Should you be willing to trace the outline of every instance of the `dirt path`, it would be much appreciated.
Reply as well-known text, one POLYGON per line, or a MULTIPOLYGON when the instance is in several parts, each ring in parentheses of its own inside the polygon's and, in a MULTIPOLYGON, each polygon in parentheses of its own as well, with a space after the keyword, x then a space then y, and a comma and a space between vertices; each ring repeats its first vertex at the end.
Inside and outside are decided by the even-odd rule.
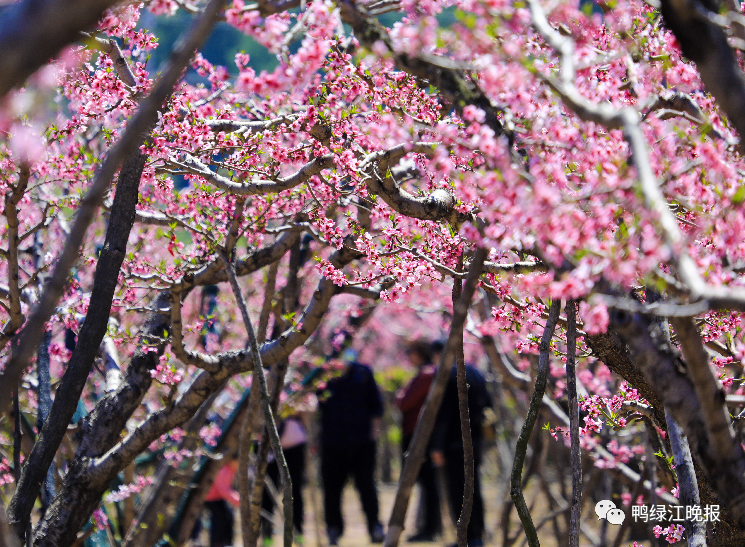
MULTIPOLYGON (((357 493, 349 483, 343 494, 343 512, 345 520, 345 532, 339 543, 340 547, 371 547, 366 524, 357 493)), ((322 492, 319 487, 308 486, 304 489, 305 513, 304 535, 301 547, 328 547, 323 519, 322 492)), ((503 503, 496 485, 487 482, 483 487, 483 492, 487 533, 484 538, 486 547, 502 547, 502 531, 497 529, 499 516, 503 503)), ((444 517, 444 535, 435 543, 409 543, 405 539, 415 532, 416 506, 418 499, 418 488, 415 488, 407 515, 406 528, 402 536, 400 547, 445 547, 455 544, 455 529, 449 517, 444 517)), ((388 520, 395 496, 396 484, 379 484, 380 519, 385 525, 388 520)), ((559 541, 551 524, 547 524, 538 531, 542 547, 559 547, 559 541)), ((542 504, 543 497, 539 496, 531 513, 536 526, 551 511, 542 504)), ((583 513, 584 522, 590 526, 596 535, 600 530, 594 515, 588 515, 593 510, 587 503, 583 513)), ((281 523, 275 526, 276 534, 271 547, 282 547, 281 523)), ((513 508, 511 519, 510 535, 516 534, 520 525, 513 508)), ((234 547, 242 547, 240 535, 240 523, 236 522, 235 531, 236 535, 234 547)), ((203 541, 192 546, 208 545, 205 531, 200 539, 203 541)), ((520 540, 514 542, 513 547, 525 547, 527 544, 520 540)), ((585 538, 580 537, 580 546, 591 545, 585 538)), ((530 504, 533 499, 530 487, 526 495, 530 504)), ((609 536, 611 543, 615 536, 615 531, 611 530, 609 536)), ((627 547, 633 542, 625 540, 621 547, 627 547)), ((640 542, 640 546, 649 546, 649 541, 640 542)))
MULTIPOLYGON (((349 484, 345 489, 343 496, 343 512, 345 520, 345 532, 339 543, 340 547, 367 547, 371 545, 364 516, 356 490, 349 484)), ((322 490, 307 487, 304 494, 306 515, 303 547, 328 547, 323 519, 322 500, 322 490)), ((406 526, 400 543, 400 547, 440 547, 452 545, 456 540, 455 529, 449 516, 444 517, 444 532, 440 540, 433 543, 409 543, 405 539, 414 533, 418 499, 418 488, 415 488, 407 515, 406 526)), ((497 499, 498 494, 496 486, 484 486, 483 494, 485 505, 486 525, 488 532, 493 536, 498 519, 498 512, 501 508, 502 501, 497 499)), ((397 484, 378 484, 381 522, 387 523, 394 500, 397 484)), ((551 538, 541 539, 541 547, 557 547, 556 538, 550 533, 551 538)), ((501 538, 486 537, 485 545, 496 546, 501 544, 501 538)), ((273 547, 282 547, 282 537, 279 532, 274 539, 273 547)), ((513 517, 512 528, 514 532, 518 523, 513 517)))

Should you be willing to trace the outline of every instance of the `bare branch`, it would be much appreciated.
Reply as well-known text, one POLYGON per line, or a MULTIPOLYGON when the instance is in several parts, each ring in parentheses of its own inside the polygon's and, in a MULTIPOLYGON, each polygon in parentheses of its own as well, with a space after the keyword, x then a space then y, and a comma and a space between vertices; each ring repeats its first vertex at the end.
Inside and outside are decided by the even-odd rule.
MULTIPOLYGON (((244 276, 279 260, 299 239, 303 226, 297 226, 285 231, 277 238, 275 242, 255 251, 247 256, 235 261, 236 276, 244 276)), ((216 258, 195 272, 190 272, 184 275, 178 282, 173 285, 173 290, 185 292, 196 286, 209 285, 227 281, 227 274, 220 266, 220 258, 216 258)))
MULTIPOLYGON (((292 512, 293 514, 291 479, 280 441, 268 391, 258 344, 250 318, 232 266, 223 255, 223 260, 228 273, 229 280, 248 335, 248 343, 253 363, 254 380, 258 382, 260 393, 265 425, 269 434, 272 448, 280 470, 283 485, 284 535, 284 547, 292 547, 293 539, 293 529, 292 512)), ((282 382, 282 378, 277 378, 278 383, 282 382)))
MULTIPOLYGON (((679 498, 682 505, 687 506, 700 506, 700 499, 698 485, 688 441, 684 431, 671 415, 667 415, 668 433, 679 486, 679 498)), ((686 521, 685 526, 687 533, 689 547, 706 547, 706 524, 695 519, 686 521)))
POLYGON ((576 301, 570 299, 566 305, 567 327, 567 357, 566 362, 567 390, 569 402, 570 434, 572 478, 572 491, 569 533, 569 547, 579 547, 582 500, 582 464, 579 433, 579 414, 576 373, 575 369, 577 336, 576 319, 576 301))
POLYGON ((270 120, 258 121, 234 120, 210 120, 206 123, 214 133, 224 132, 229 133, 233 132, 242 134, 249 133, 257 133, 263 131, 274 129, 284 123, 285 124, 291 123, 297 119, 299 115, 293 114, 291 115, 282 116, 270 120))
POLYGON ((183 326, 181 314, 181 294, 177 292, 172 292, 171 305, 171 323, 172 329, 171 346, 175 356, 181 361, 186 364, 192 365, 211 373, 215 373, 219 371, 220 367, 220 362, 217 357, 199 352, 187 350, 184 346, 183 341, 183 326))
POLYGON ((544 395, 548 376, 550 360, 549 354, 552 337, 559 317, 561 306, 561 300, 555 300, 551 305, 549 311, 549 318, 546 323, 539 347, 539 362, 534 391, 531 400, 526 418, 518 438, 516 452, 511 475, 511 486, 510 493, 525 531, 530 547, 540 547, 540 545, 535 528, 522 492, 521 477, 528 443, 538 416, 538 412, 544 395))
POLYGON ((548 267, 544 263, 537 261, 533 262, 525 261, 520 261, 520 262, 500 264, 502 263, 486 262, 484 265, 484 269, 485 273, 489 273, 497 275, 508 272, 515 273, 526 273, 538 271, 547 271, 548 267))
POLYGON ((396 547, 403 531, 407 507, 413 486, 420 469, 442 400, 455 356, 458 338, 462 338, 464 326, 476 286, 482 272, 482 265, 487 253, 482 249, 477 249, 472 262, 468 277, 459 299, 455 305, 449 335, 428 394, 421 413, 403 465, 385 540, 384 547, 396 547))
POLYGON ((19 257, 19 222, 17 205, 24 195, 29 181, 30 170, 28 165, 23 165, 20 170, 18 182, 5 196, 4 213, 7 220, 8 232, 7 236, 8 242, 8 280, 9 284, 8 291, 10 320, 3 331, 8 335, 13 335, 23 324, 24 318, 21 308, 21 303, 19 257))

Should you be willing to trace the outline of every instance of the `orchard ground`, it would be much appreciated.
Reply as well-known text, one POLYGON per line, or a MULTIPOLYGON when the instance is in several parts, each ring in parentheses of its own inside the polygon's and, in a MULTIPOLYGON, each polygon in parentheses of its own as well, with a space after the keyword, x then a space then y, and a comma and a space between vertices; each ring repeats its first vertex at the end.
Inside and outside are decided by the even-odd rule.
MULTIPOLYGON (((486 533, 484 542, 486 546, 503 547, 504 543, 500 517, 508 491, 504 486, 504 481, 494 475, 495 469, 491 468, 481 475, 483 479, 482 489, 485 507, 486 533)), ((305 517, 303 547, 328 547, 323 518, 323 492, 315 482, 304 487, 305 517)), ((357 493, 350 481, 343 494, 343 508, 346 530, 339 543, 340 547, 369 547, 370 542, 366 524, 357 493)), ((544 518, 556 510, 547 505, 545 496, 537 492, 536 481, 531 481, 526 489, 526 499, 531 507, 531 514, 537 527, 542 547, 559 547, 560 541, 553 529, 551 522, 540 525, 544 518)), ((406 527, 400 541, 401 547, 439 547, 452 545, 456 542, 455 527, 448 514, 443 520, 444 532, 438 541, 413 543, 405 540, 416 531, 416 508, 419 498, 418 486, 412 496, 407 514, 406 527)), ((381 522, 386 522, 393 505, 397 484, 393 483, 378 483, 381 522)), ((602 521, 597 521, 594 515, 594 504, 589 499, 583 506, 583 523, 588 523, 593 533, 600 536, 602 521)), ((517 534, 520 524, 513 507, 511 507, 510 520, 510 536, 517 534)), ((607 545, 614 545, 619 528, 609 524, 605 540, 607 545)), ((236 522, 234 547, 244 547, 240 535, 239 514, 235 511, 236 522)), ((272 547, 282 547, 283 540, 280 522, 276 526, 272 547)), ((192 543, 189 547, 205 546, 209 543, 205 529, 198 543, 192 543)), ((514 547, 525 547, 527 542, 522 534, 518 541, 508 544, 514 547)), ((625 538, 620 546, 626 547, 634 544, 625 531, 625 538)), ((656 544, 648 541, 637 541, 638 547, 651 547, 656 544)), ((579 545, 591 545, 585 537, 581 536, 579 545)), ((205 527, 209 525, 206 511, 203 515, 205 527)))

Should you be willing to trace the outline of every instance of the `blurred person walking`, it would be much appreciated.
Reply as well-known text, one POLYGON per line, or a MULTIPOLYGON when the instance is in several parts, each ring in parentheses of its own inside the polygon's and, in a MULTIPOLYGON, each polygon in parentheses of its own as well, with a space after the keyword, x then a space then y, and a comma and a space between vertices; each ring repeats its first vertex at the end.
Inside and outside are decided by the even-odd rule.
POLYGON ((227 547, 233 545, 234 527, 234 518, 232 508, 238 508, 240 504, 239 493, 232 487, 238 468, 238 461, 235 457, 226 462, 217 474, 212 486, 205 498, 205 507, 210 511, 210 528, 209 533, 210 547, 227 547))
MULTIPOLYGON (((423 406, 435 374, 436 368, 432 363, 432 344, 424 340, 419 339, 409 344, 406 350, 406 354, 411 363, 417 368, 417 373, 407 386, 401 389, 396 395, 395 402, 402 415, 402 453, 406 454, 414 433, 423 406)), ((419 505, 421 514, 418 530, 407 539, 411 542, 431 542, 435 540, 442 530, 442 523, 440 509, 440 497, 437 483, 436 470, 431 458, 427 453, 420 469, 417 482, 420 486, 420 500, 419 505)))
POLYGON ((383 405, 382 398, 370 367, 356 361, 356 353, 348 348, 342 355, 344 367, 341 375, 328 381, 326 387, 318 393, 319 406, 321 414, 320 446, 321 462, 321 477, 324 494, 324 509, 329 545, 336 546, 344 531, 344 524, 341 506, 343 489, 350 475, 359 494, 363 511, 366 517, 368 531, 372 543, 381 543, 384 538, 383 526, 380 522, 378 496, 374 477, 376 457, 376 442, 379 435, 383 405))

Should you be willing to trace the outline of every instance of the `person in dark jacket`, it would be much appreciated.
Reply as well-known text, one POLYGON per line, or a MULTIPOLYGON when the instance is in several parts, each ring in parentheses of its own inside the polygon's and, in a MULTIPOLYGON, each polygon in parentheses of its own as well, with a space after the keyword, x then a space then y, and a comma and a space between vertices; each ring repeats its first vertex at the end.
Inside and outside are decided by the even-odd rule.
POLYGON ((350 475, 359 494, 372 543, 380 543, 384 540, 383 527, 379 520, 379 508, 377 491, 374 479, 376 451, 376 441, 379 434, 383 405, 382 398, 372 372, 368 366, 358 363, 353 350, 345 350, 343 359, 346 363, 343 373, 338 377, 329 380, 325 389, 318 395, 321 414, 320 446, 321 450, 321 476, 324 493, 324 508, 329 544, 336 545, 344 530, 344 524, 341 509, 342 491, 350 475))
MULTIPOLYGON (((432 460, 437 467, 444 467, 453 522, 457 522, 463 503, 465 479, 464 466, 464 450, 461 432, 457 386, 456 369, 454 365, 451 373, 437 418, 430 446, 432 460)), ((468 405, 474 456, 474 482, 473 505, 471 516, 467 531, 467 539, 468 547, 479 547, 483 545, 484 520, 484 511, 479 472, 481 462, 483 441, 482 424, 485 409, 493 407, 484 376, 474 366, 466 365, 466 381, 468 385, 468 405)))
MULTIPOLYGON (((406 353, 412 364, 417 367, 417 373, 407 386, 401 389, 396 395, 395 401, 402 415, 402 451, 404 455, 408 449, 423 406, 427 396, 437 368, 432 363, 432 357, 431 344, 424 340, 416 340, 407 347, 406 353)), ((429 542, 434 541, 441 531, 442 524, 440 509, 440 499, 435 468, 428 453, 420 469, 417 481, 420 486, 420 507, 423 518, 420 526, 414 535, 407 539, 411 542, 429 542)))

